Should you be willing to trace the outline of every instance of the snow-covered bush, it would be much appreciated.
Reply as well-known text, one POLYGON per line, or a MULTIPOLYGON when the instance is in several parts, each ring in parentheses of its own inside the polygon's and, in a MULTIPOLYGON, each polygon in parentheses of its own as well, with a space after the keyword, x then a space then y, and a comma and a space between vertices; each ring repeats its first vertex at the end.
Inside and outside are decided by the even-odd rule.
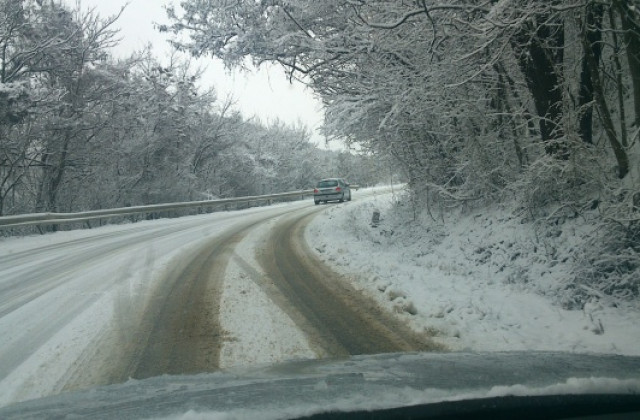
POLYGON ((564 304, 569 307, 582 307, 584 303, 594 298, 601 299, 613 305, 620 301, 636 299, 640 298, 640 192, 627 191, 626 194, 621 194, 616 202, 602 204, 604 217, 598 221, 593 232, 583 245, 583 253, 577 263, 573 279, 567 288, 564 304))

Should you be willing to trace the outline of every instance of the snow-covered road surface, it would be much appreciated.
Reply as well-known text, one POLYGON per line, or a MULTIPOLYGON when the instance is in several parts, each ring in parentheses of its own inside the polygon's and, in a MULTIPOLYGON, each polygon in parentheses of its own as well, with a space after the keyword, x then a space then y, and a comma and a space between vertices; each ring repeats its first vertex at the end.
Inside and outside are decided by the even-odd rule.
POLYGON ((304 227, 313 216, 333 206, 315 206, 309 201, 246 210, 103 228, 87 231, 65 232, 37 237, 4 239, 0 244, 0 400, 1 405, 66 391, 163 375, 210 372, 226 367, 251 363, 267 363, 298 358, 335 357, 351 355, 440 348, 424 334, 417 335, 392 315, 384 312, 311 256, 303 239, 304 227))
MULTIPOLYGON (((314 205, 307 201, 256 209, 118 226, 110 226, 89 231, 62 232, 48 235, 23 238, 7 238, 0 242, 0 354, 0 404, 37 397, 79 387, 122 379, 123 373, 116 370, 108 375, 101 366, 121 359, 112 357, 128 350, 140 351, 138 347, 128 348, 127 339, 161 297, 173 293, 161 284, 176 267, 181 266, 208 243, 237 232, 246 226, 292 211, 314 205), (104 364, 91 366, 90 361, 103 360, 104 364)), ((127 362, 130 369, 136 369, 135 357, 129 357, 127 362)))

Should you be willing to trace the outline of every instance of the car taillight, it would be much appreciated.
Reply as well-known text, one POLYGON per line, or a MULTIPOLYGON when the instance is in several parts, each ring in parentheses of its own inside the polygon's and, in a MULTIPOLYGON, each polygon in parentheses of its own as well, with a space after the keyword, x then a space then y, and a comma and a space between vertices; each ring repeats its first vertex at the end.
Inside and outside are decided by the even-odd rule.
POLYGON ((316 187, 314 190, 314 193, 318 193, 319 191, 316 187))
POLYGON ((335 191, 339 191, 337 192, 341 191, 341 186, 340 188, 339 186, 335 188, 335 191))

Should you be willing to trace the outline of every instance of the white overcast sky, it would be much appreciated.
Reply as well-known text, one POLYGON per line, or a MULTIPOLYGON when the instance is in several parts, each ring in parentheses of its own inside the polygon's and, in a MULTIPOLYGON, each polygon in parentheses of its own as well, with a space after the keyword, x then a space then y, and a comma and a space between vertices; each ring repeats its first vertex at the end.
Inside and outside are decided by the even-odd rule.
MULTIPOLYGON (((203 81, 204 85, 214 87, 220 99, 231 93, 236 101, 236 108, 247 118, 256 116, 266 123, 277 118, 290 124, 301 122, 314 131, 322 122, 322 114, 320 102, 313 97, 309 90, 298 83, 291 85, 280 68, 275 67, 263 68, 252 74, 241 72, 229 73, 218 60, 206 58, 197 61, 207 68, 203 81)), ((121 7, 127 5, 115 26, 120 29, 121 43, 113 54, 117 56, 125 56, 150 44, 153 46, 154 55, 160 59, 169 55, 172 49, 167 42, 167 36, 155 30, 154 23, 167 23, 167 19, 163 6, 179 2, 170 0, 79 0, 82 11, 93 7, 100 16, 105 17, 117 14, 121 7)), ((324 144, 324 140, 316 133, 313 137, 316 142, 324 144)), ((63 0, 73 7, 79 3, 75 0, 63 0)))

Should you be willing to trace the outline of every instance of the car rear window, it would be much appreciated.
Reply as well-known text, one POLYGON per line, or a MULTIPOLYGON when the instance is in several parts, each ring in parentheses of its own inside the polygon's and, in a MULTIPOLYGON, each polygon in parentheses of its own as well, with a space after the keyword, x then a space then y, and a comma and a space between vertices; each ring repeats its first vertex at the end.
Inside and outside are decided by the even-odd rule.
POLYGON ((337 186, 338 185, 338 181, 334 180, 327 180, 325 181, 320 181, 317 186, 320 188, 333 187, 337 186))

